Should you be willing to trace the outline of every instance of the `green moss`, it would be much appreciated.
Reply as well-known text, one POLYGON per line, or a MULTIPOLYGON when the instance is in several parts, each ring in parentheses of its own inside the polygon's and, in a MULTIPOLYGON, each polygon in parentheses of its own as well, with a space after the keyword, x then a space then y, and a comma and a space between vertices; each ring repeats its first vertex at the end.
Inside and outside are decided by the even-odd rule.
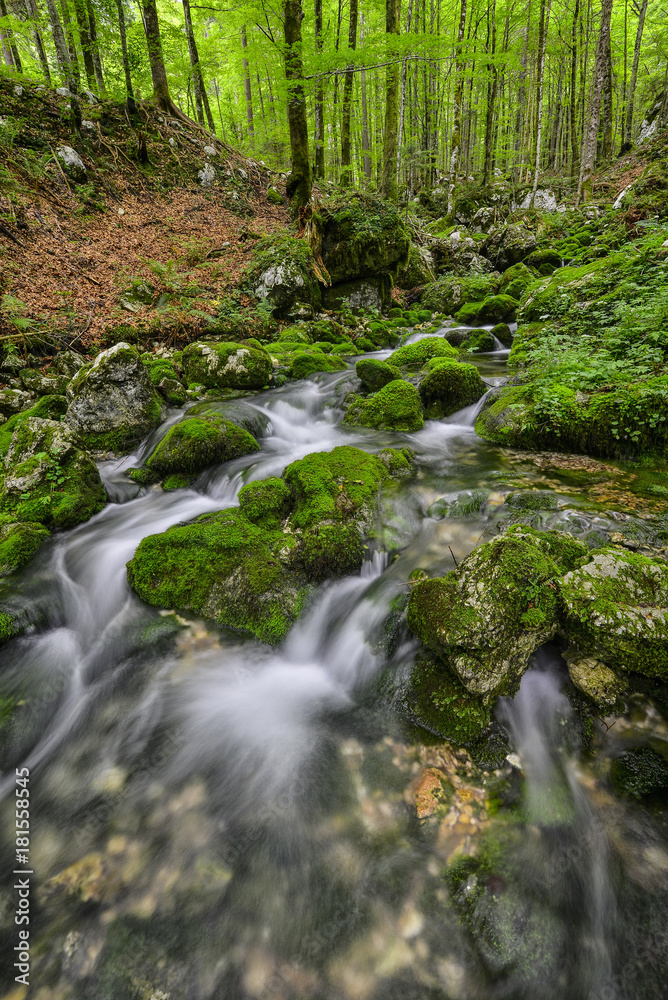
POLYGON ((499 279, 497 275, 474 275, 463 277, 447 274, 428 286, 422 294, 421 303, 433 312, 447 315, 455 312, 468 302, 480 302, 488 296, 495 294, 499 287, 499 279))
POLYGON ((265 350, 232 342, 195 342, 184 349, 181 362, 187 384, 203 385, 209 389, 235 388, 240 389, 258 389, 266 386, 272 369, 271 358, 265 350))
MULTIPOLYGON (((162 489, 165 491, 169 491, 188 488, 191 484, 194 476, 183 473, 175 473, 177 474, 168 475, 164 480, 162 484, 162 489)), ((144 471, 142 470, 133 470, 133 472, 144 471)))
POLYGON ((390 382, 400 378, 400 373, 398 368, 378 359, 364 359, 356 363, 355 370, 358 377, 361 381, 363 390, 367 392, 376 392, 390 382))
POLYGON ((0 527, 0 576, 8 574, 22 567, 30 561, 44 540, 49 536, 49 532, 40 525, 32 523, 10 523, 0 527))
POLYGON ((392 353, 387 360, 387 364, 400 368, 418 369, 426 365, 429 360, 436 357, 451 358, 456 359, 459 353, 443 338, 432 337, 422 339, 414 343, 400 348, 392 353))
POLYGON ((525 263, 518 263, 507 269, 502 276, 499 288, 499 293, 506 294, 519 301, 527 289, 536 282, 535 274, 527 267, 525 263))
POLYGON ((293 497, 289 488, 283 480, 276 477, 270 477, 266 479, 249 483, 239 491, 239 503, 241 511, 251 522, 268 527, 279 528, 291 511, 293 504, 293 497))
POLYGON ((649 747, 628 749, 613 761, 611 768, 610 775, 613 786, 617 793, 631 796, 638 799, 659 792, 666 792, 668 788, 668 763, 664 757, 649 747))
POLYGON ((458 494, 453 498, 442 498, 434 502, 428 509, 428 516, 437 519, 445 517, 467 517, 478 516, 485 510, 488 500, 488 490, 478 489, 480 490, 467 490, 458 494))
POLYGON ((479 321, 478 316, 479 316, 480 302, 470 302, 465 304, 455 313, 455 318, 458 323, 464 326, 474 326, 479 321))
POLYGON ((301 379, 306 378, 310 375, 319 372, 333 372, 346 370, 347 366, 341 358, 332 354, 326 355, 321 352, 311 354, 301 353, 295 355, 291 365, 291 373, 294 379, 301 379))
POLYGON ((393 272, 408 257, 410 240, 396 207, 390 202, 383 201, 373 196, 356 193, 346 198, 344 205, 321 206, 318 210, 319 226, 322 232, 322 258, 334 285, 353 278, 375 277, 384 272, 393 272))
POLYGON ((67 402, 60 396, 47 396, 40 397, 38 402, 31 408, 14 415, 0 425, 0 457, 5 457, 9 449, 14 432, 20 424, 32 417, 38 417, 42 419, 58 420, 67 412, 67 402))
POLYGON ((424 422, 418 390, 410 383, 399 379, 390 382, 374 394, 365 398, 355 397, 347 410, 343 423, 350 426, 362 426, 382 430, 390 430, 410 432, 422 429, 424 422))
POLYGON ((486 388, 477 369, 473 366, 446 359, 439 358, 430 360, 430 371, 420 382, 419 391, 425 410, 425 414, 428 418, 437 419, 447 416, 463 408, 476 402, 485 394, 486 388))
POLYGON ((250 263, 242 278, 241 289, 249 294, 266 301, 277 317, 285 315, 299 302, 318 309, 321 302, 321 292, 314 266, 313 254, 307 239, 299 239, 279 232, 261 240, 254 246, 250 263))
POLYGON ((491 333, 502 343, 504 347, 511 347, 513 343, 513 335, 507 323, 499 323, 492 328, 491 333))
POLYGON ((289 327, 282 330, 278 338, 279 343, 283 342, 293 344, 298 344, 303 343, 307 344, 311 343, 311 339, 305 328, 289 327))
POLYGON ((476 740, 489 724, 491 720, 490 710, 476 698, 472 696, 448 670, 432 659, 419 659, 415 664, 405 696, 407 709, 414 722, 431 732, 458 745, 467 745, 476 740))
POLYGON ((505 499, 506 505, 514 511, 529 512, 533 512, 543 510, 554 510, 558 509, 558 501, 556 495, 550 491, 538 490, 525 490, 508 494, 505 499))
POLYGON ((562 259, 559 253, 553 249, 537 249, 530 254, 526 259, 525 263, 529 266, 536 269, 538 273, 544 276, 549 276, 562 265, 562 259))
POLYGON ((518 302, 505 293, 485 298, 474 310, 474 303, 470 303, 462 307, 456 314, 455 319, 463 325, 488 324, 494 324, 500 322, 510 322, 515 320, 517 312, 518 302))
POLYGON ((162 476, 177 473, 195 474, 213 464, 228 461, 258 451, 259 445, 256 439, 247 431, 218 415, 212 413, 196 417, 186 417, 170 429, 146 462, 148 468, 162 476))
POLYGON ((472 331, 471 335, 461 342, 460 348, 469 353, 476 353, 489 352, 495 349, 494 333, 486 330, 482 329, 472 331))
POLYGON ((355 526, 351 524, 316 525, 302 536, 294 557, 294 565, 303 572, 313 582, 321 582, 329 578, 348 575, 358 572, 364 560, 365 547, 355 526))

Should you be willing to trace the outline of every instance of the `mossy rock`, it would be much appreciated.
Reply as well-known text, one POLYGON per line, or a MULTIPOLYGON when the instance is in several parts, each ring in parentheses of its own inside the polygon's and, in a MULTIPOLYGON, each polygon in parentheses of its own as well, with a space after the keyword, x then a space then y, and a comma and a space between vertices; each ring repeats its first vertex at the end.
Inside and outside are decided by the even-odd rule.
POLYGON ((443 497, 431 504, 427 512, 429 517, 437 519, 448 517, 464 517, 479 516, 486 508, 488 500, 488 491, 483 489, 465 490, 452 497, 443 497))
POLYGON ((505 348, 511 348, 513 341, 513 335, 507 323, 498 323, 491 330, 492 335, 498 339, 505 348))
POLYGON ((403 696, 405 709, 413 722, 439 737, 459 745, 469 745, 477 739, 490 723, 491 719, 490 709, 468 691, 450 671, 434 659, 418 658, 403 696))
POLYGON ((668 682, 668 565, 660 560, 612 548, 593 551, 588 562, 564 576, 559 588, 564 617, 563 629, 573 647, 582 657, 594 657, 615 671, 631 672, 668 682))
POLYGON ((362 426, 380 430, 391 430, 403 432, 412 432, 424 428, 424 421, 419 393, 415 386, 399 378, 388 383, 376 393, 365 398, 355 397, 348 407, 343 423, 349 426, 362 426))
POLYGON ((412 289, 434 281, 433 263, 430 259, 430 254, 423 252, 419 246, 411 243, 407 262, 398 268, 396 282, 399 288, 406 289, 412 289))
POLYGON ((408 256, 410 240, 398 211, 392 203, 371 196, 354 194, 342 205, 325 206, 318 209, 319 226, 322 233, 322 258, 333 285, 355 279, 376 277, 382 273, 393 273, 408 256))
POLYGON ((80 437, 87 449, 98 455, 117 455, 128 451, 157 426, 161 418, 161 402, 150 380, 149 373, 136 349, 122 342, 98 355, 92 365, 83 366, 69 384, 67 391, 68 407, 65 420, 80 437))
POLYGON ((419 392, 427 418, 437 419, 447 416, 478 401, 486 391, 486 387, 478 371, 474 366, 447 359, 435 358, 429 362, 430 372, 420 381, 419 392))
POLYGON ((381 389, 388 383, 401 378, 401 376, 398 368, 378 359, 364 359, 357 362, 355 366, 355 371, 362 384, 362 389, 366 392, 375 392, 381 389))
POLYGON ((170 405, 181 406, 186 402, 186 391, 180 380, 179 375, 173 360, 161 357, 156 357, 148 353, 143 353, 140 358, 148 371, 151 384, 170 405))
POLYGON ((517 263, 506 270, 502 276, 498 291, 502 294, 506 294, 519 301, 522 296, 530 286, 534 284, 536 280, 536 276, 525 263, 517 263))
POLYGON ((494 266, 498 271, 504 271, 513 265, 523 261, 536 249, 536 237, 531 231, 520 225, 511 224, 493 229, 481 245, 481 252, 494 266))
POLYGON ((321 292, 315 270, 312 250, 305 239, 298 239, 282 233, 262 239, 254 246, 250 265, 242 278, 242 289, 266 303, 275 317, 281 317, 292 313, 301 306, 312 310, 320 307, 321 292))
POLYGON ((525 260, 526 265, 535 268, 540 275, 547 276, 553 274, 562 264, 562 259, 559 253, 553 249, 540 249, 532 252, 525 260))
POLYGON ((523 491, 513 492, 508 494, 505 499, 505 505, 512 510, 518 512, 533 512, 545 510, 555 510, 559 508, 558 500, 553 492, 544 490, 521 490, 523 491))
POLYGON ((610 777, 616 793, 639 799, 661 792, 665 796, 668 791, 668 761, 662 756, 650 747, 638 747, 626 751, 614 760, 611 766, 610 777))
POLYGON ((400 348, 392 353, 387 359, 387 363, 400 369, 404 368, 414 370, 421 368, 427 364, 429 360, 436 357, 458 359, 458 352, 445 339, 437 337, 431 337, 422 339, 414 343, 400 348))
POLYGON ((390 322, 382 321, 372 321, 367 328, 367 337, 373 343, 374 348, 395 347, 398 343, 400 339, 393 326, 390 322))
POLYGON ((293 506, 293 494, 283 479, 276 477, 269 478, 249 483, 240 490, 238 499, 241 511, 248 520, 256 524, 266 527, 276 529, 280 527, 288 516, 293 506))
POLYGON ((326 524, 319 526, 315 526, 301 536, 299 545, 294 554, 293 565, 304 574, 311 582, 318 583, 334 576, 345 576, 358 572, 364 560, 365 547, 359 532, 353 524, 326 524))
POLYGON ((517 526, 471 552, 457 569, 443 578, 423 581, 414 587, 408 605, 408 625, 469 692, 488 704, 499 694, 515 692, 533 652, 556 634, 560 622, 556 581, 589 553, 585 545, 559 532, 537 532, 517 526))
POLYGON ((171 427, 147 460, 146 467, 161 476, 182 473, 195 474, 214 464, 228 461, 258 451, 260 446, 255 438, 246 430, 216 414, 209 414, 199 417, 187 417, 171 427))
POLYGON ((291 326, 282 330, 278 338, 278 342, 280 343, 301 344, 311 344, 311 338, 305 328, 300 328, 291 326))
POLYGON ((490 352, 495 349, 495 343, 494 336, 491 331, 482 329, 478 330, 473 330, 470 335, 462 341, 460 347, 469 353, 481 353, 490 352))
POLYGON ((8 453, 14 433, 20 424, 33 417, 55 421, 59 420, 67 412, 67 401, 61 396, 44 396, 34 406, 12 416, 3 423, 0 423, 0 458, 4 458, 8 453))
POLYGON ((58 395, 64 396, 71 378, 67 376, 51 375, 45 376, 41 372, 30 369, 24 369, 20 374, 19 378, 22 386, 25 390, 37 396, 58 395))
POLYGON ((293 378, 298 379, 308 378, 312 373, 345 371, 347 367, 346 363, 337 354, 325 354, 319 351, 311 353, 297 353, 291 363, 291 373, 293 378))
POLYGON ((5 576, 21 568, 30 561, 49 534, 48 530, 41 525, 33 523, 10 523, 0 526, 0 576, 5 576))
POLYGON ((501 294, 486 298, 474 308, 475 304, 470 302, 457 312, 455 319, 463 325, 484 324, 493 324, 514 321, 517 313, 518 302, 508 295, 501 294))
POLYGON ((68 426, 33 416, 16 424, 5 461, 6 470, 0 478, 0 515, 17 522, 39 522, 49 528, 66 529, 87 520, 106 504, 106 496, 97 467, 86 454, 79 449, 77 439, 68 426))
POLYGON ((484 274, 465 277, 445 275, 426 287, 421 296, 421 304, 434 312, 445 314, 453 314, 465 304, 469 302, 480 302, 489 296, 497 293, 499 286, 499 276, 495 274, 484 274))
POLYGON ((183 352, 181 362, 186 382, 190 385, 202 385, 209 389, 261 389, 267 385, 272 368, 271 358, 264 349, 227 341, 195 342, 187 346, 183 352))

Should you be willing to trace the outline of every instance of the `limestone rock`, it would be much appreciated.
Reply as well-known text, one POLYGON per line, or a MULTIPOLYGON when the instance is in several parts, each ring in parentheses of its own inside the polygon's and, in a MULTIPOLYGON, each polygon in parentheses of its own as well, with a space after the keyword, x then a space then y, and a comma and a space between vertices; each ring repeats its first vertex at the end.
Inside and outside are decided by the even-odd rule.
POLYGON ((504 271, 509 267, 526 259, 536 248, 536 237, 530 230, 518 225, 509 225, 492 230, 481 246, 481 252, 494 266, 497 270, 504 271))
POLYGON ((271 360, 267 352, 259 348, 226 341, 218 342, 197 342, 187 345, 183 352, 181 364, 188 385, 202 385, 210 389, 234 388, 243 389, 259 389, 266 385, 272 369, 271 360))
POLYGON ((61 161, 65 172, 77 183, 85 183, 87 179, 87 174, 85 166, 78 153, 70 146, 64 145, 57 148, 56 154, 61 161))
POLYGON ((382 273, 394 272, 400 264, 407 259, 410 241, 398 212, 394 205, 369 196, 353 195, 344 206, 321 210, 325 220, 322 235, 322 258, 333 285, 354 279, 375 277, 382 273))
POLYGON ((34 397, 31 393, 22 389, 2 389, 0 392, 0 416, 5 419, 27 408, 34 397))
POLYGON ((216 172, 214 167, 210 163, 206 163, 203 168, 198 171, 198 176, 201 186, 205 188, 212 187, 216 179, 216 172))
POLYGON ((593 657, 571 659, 567 650, 566 656, 570 676, 575 686, 595 703, 598 708, 605 711, 614 708, 629 689, 627 679, 593 657))

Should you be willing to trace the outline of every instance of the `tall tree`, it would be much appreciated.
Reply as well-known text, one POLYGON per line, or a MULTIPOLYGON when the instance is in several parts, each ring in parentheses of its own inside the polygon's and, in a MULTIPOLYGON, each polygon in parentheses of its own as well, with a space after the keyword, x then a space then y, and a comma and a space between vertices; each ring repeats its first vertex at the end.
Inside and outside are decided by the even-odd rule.
MULTIPOLYGON (((350 62, 346 68, 344 83, 342 113, 341 138, 341 173, 340 182, 342 186, 347 187, 351 186, 352 182, 351 155, 351 108, 354 67, 350 62)), ((349 35, 348 42, 350 51, 356 50, 357 36, 358 5, 357 0, 350 0, 349 35)))
POLYGON ((489 30, 488 52, 490 56, 487 69, 490 76, 487 91, 487 106, 485 128, 485 154, 483 174, 483 187, 487 187, 490 183, 494 157, 494 121, 497 86, 497 72, 495 63, 496 41, 496 0, 492 0, 491 8, 488 6, 489 30))
POLYGON ((74 36, 73 25, 67 0, 60 0, 60 5, 62 16, 62 21, 66 36, 69 54, 70 74, 72 79, 76 86, 77 92, 80 88, 81 82, 81 76, 74 36))
MULTIPOLYGON (((325 138, 324 115, 324 90, 322 68, 318 62, 318 71, 315 90, 315 155, 314 178, 323 180, 325 176, 325 138)), ((322 0, 315 0, 314 21, 316 52, 320 58, 323 48, 323 27, 322 0)))
POLYGON ((92 0, 86 0, 86 5, 88 16, 88 30, 97 88, 101 96, 105 96, 106 91, 102 69, 99 44, 97 34, 97 27, 94 8, 92 0))
POLYGON ((56 5, 54 0, 46 0, 48 15, 59 69, 66 82, 69 81, 70 69, 69 54, 66 41, 65 36, 56 5))
POLYGON ((39 25, 38 15, 35 0, 25 0, 25 5, 28 18, 33 22, 33 35, 38 56, 40 62, 47 86, 51 87, 51 77, 50 70, 39 25))
POLYGON ((301 26, 304 16, 301 0, 283 0, 284 26, 284 49, 285 71, 288 89, 287 109, 291 151, 291 172, 285 189, 292 202, 296 214, 310 202, 312 181, 310 160, 306 104, 303 85, 302 39, 301 26))
POLYGON ((126 91, 126 105, 129 114, 135 115, 137 110, 131 77, 130 65, 127 46, 125 15, 123 7, 123 0, 116 0, 122 59, 126 91))
POLYGON ((600 24, 595 58, 594 77, 587 126, 584 134, 576 199, 578 205, 588 192, 596 156, 597 141, 600 118, 601 102, 605 80, 607 52, 609 45, 610 28, 613 0, 602 0, 600 24))
POLYGON ((215 132, 214 125, 207 94, 203 79, 193 27, 189 0, 182 0, 184 11, 184 20, 187 36, 190 61, 198 120, 200 124, 204 124, 204 113, 206 113, 207 123, 212 132, 215 132))
POLYGON ((536 123, 534 169, 532 189, 530 204, 532 209, 534 206, 538 183, 540 167, 543 121, 543 101, 545 77, 545 60, 550 9, 550 0, 541 0, 538 46, 538 59, 536 97, 536 123))
POLYGON ((571 153, 571 177, 575 178, 579 165, 579 147, 577 135, 577 61, 578 55, 577 42, 578 22, 580 6, 580 0, 575 0, 571 37, 570 97, 570 131, 571 153))
POLYGON ((461 127, 464 81, 464 68, 463 45, 467 14, 467 0, 461 0, 455 60, 455 87, 453 113, 453 123, 449 169, 448 187, 447 213, 450 218, 454 217, 455 195, 457 176, 461 154, 461 127))
POLYGON ((89 89, 93 90, 96 85, 95 74, 89 30, 88 15, 85 0, 73 0, 73 4, 78 28, 81 47, 83 55, 84 67, 87 81, 89 89))
POLYGON ((628 92, 625 96, 625 117, 623 118, 622 151, 626 150, 631 142, 635 92, 642 40, 647 9, 648 0, 642 0, 639 12, 639 18, 636 35, 631 75, 628 92))
POLYGON ((170 96, 161 39, 156 0, 142 0, 142 11, 144 31, 146 37, 153 88, 153 96, 156 103, 162 110, 178 116, 178 112, 170 96))
MULTIPOLYGON (((395 54, 390 50, 389 63, 386 69, 385 100, 385 129, 383 154, 382 192, 385 198, 396 203, 398 199, 398 192, 396 162, 397 158, 399 80, 399 69, 395 54)), ((398 35, 400 31, 399 16, 399 0, 386 0, 386 36, 398 35)))
MULTIPOLYGON (((17 70, 19 73, 22 72, 22 65, 19 54, 13 35, 12 28, 8 27, 3 30, 3 41, 6 53, 9 57, 7 64, 17 70)), ((0 13, 4 19, 8 17, 8 11, 6 5, 6 0, 0 0, 0 13)))
POLYGON ((248 133, 252 140, 254 136, 254 121, 249 61, 246 57, 247 41, 246 27, 242 25, 241 32, 241 41, 243 53, 243 62, 244 84, 248 133))

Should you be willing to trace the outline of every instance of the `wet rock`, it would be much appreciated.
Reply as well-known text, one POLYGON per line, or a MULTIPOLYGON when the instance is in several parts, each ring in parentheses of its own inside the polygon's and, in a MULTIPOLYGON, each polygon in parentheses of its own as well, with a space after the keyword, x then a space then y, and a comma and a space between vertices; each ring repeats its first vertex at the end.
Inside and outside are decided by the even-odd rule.
POLYGON ((210 389, 236 388, 241 389, 258 389, 267 385, 272 366, 270 357, 266 351, 258 347, 225 341, 197 342, 190 344, 184 349, 181 361, 183 372, 188 385, 202 385, 210 389))
POLYGON ((424 421, 419 393, 415 386, 400 379, 391 381, 377 392, 365 398, 356 396, 350 402, 343 423, 349 426, 360 426, 373 428, 379 430, 390 430, 411 432, 423 429, 424 421))
POLYGON ((610 774, 611 780, 616 793, 629 795, 635 798, 640 798, 660 792, 666 793, 668 789, 668 761, 654 750, 649 747, 632 748, 623 753, 613 761, 610 774))
POLYGON ((312 316, 314 310, 320 307, 321 297, 312 250, 306 240, 293 238, 283 233, 260 240, 254 248, 251 263, 244 277, 244 286, 250 294, 265 302, 275 316, 285 316, 304 306, 312 316))
POLYGON ((85 166, 78 153, 70 146, 64 145, 57 148, 56 154, 61 161, 65 172, 73 180, 78 183, 85 183, 87 180, 87 174, 85 166))
POLYGON ((323 307, 327 309, 340 310, 345 308, 369 311, 375 310, 384 311, 388 306, 391 300, 391 282, 389 276, 381 276, 354 280, 338 284, 325 290, 323 294, 323 307))
POLYGON ((429 361, 429 372, 420 382, 419 391, 426 417, 434 419, 442 418, 476 402, 483 396, 487 389, 477 369, 472 365, 464 364, 445 358, 434 358, 429 361))
POLYGON ((227 461, 260 450, 255 438, 245 430, 216 414, 208 414, 200 417, 187 417, 172 427, 154 450, 146 462, 146 467, 162 476, 178 473, 196 474, 213 464, 227 461))
POLYGON ((49 535, 48 530, 36 523, 10 523, 0 526, 0 577, 11 573, 25 565, 30 561, 42 543, 49 535))
POLYGON ((628 678, 615 672, 600 661, 592 657, 587 658, 577 657, 573 658, 567 649, 565 654, 570 676, 575 686, 584 694, 594 702, 598 709, 603 711, 611 710, 620 705, 620 701, 629 690, 628 678))
POLYGON ((427 511, 429 517, 438 519, 445 517, 464 517, 477 516, 486 509, 488 498, 488 490, 478 489, 480 490, 466 490, 451 496, 441 498, 433 503, 427 511))
POLYGON ((443 338, 430 337, 422 339, 394 351, 387 359, 387 364, 409 371, 415 371, 428 364, 431 359, 440 358, 458 359, 458 352, 443 338))
POLYGON ((357 376, 361 382, 363 391, 368 392, 376 392, 389 383, 401 377, 398 368, 378 359, 369 358, 357 362, 355 366, 355 371, 357 376))
POLYGON ((504 271, 513 265, 523 261, 536 249, 536 236, 530 230, 518 225, 507 225, 491 231, 481 246, 481 252, 493 265, 498 271, 504 271))
POLYGON ((94 454, 121 454, 135 445, 159 423, 161 416, 161 403, 151 384, 149 376, 137 350, 126 343, 122 342, 100 353, 92 364, 81 368, 69 385, 67 391, 68 407, 65 420, 94 454))
POLYGON ((521 527, 512 527, 504 534, 474 550, 455 570, 443 578, 426 580, 414 586, 408 605, 408 625, 469 692, 488 704, 500 693, 514 693, 534 651, 555 635, 559 622, 557 580, 588 553, 586 546, 567 535, 557 532, 537 532, 521 527))

